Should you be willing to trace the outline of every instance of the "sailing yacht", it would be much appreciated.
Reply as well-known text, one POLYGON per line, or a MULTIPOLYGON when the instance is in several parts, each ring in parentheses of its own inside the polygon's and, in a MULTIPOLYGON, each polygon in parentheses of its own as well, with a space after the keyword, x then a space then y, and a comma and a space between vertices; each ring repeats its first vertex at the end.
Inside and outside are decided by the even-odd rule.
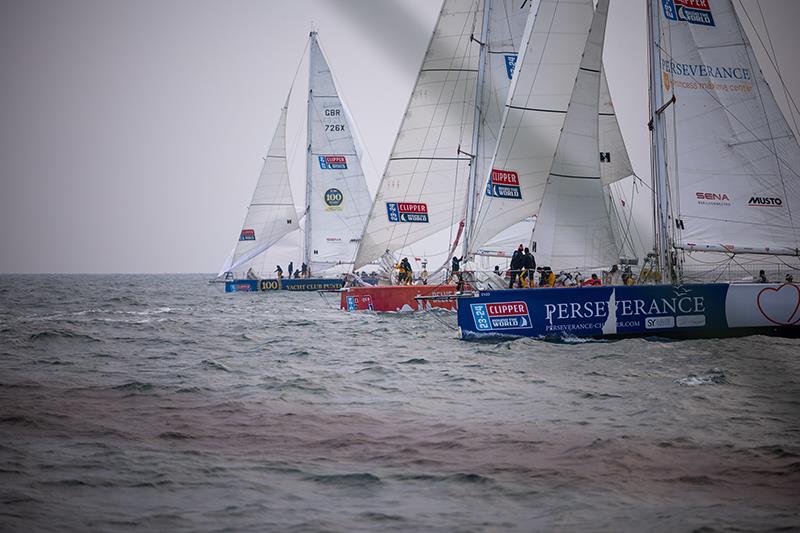
MULTIPOLYGON (((694 279, 686 267, 705 253, 709 258, 723 255, 731 261, 746 256, 773 258, 792 269, 800 269, 800 148, 761 73, 754 54, 730 0, 649 0, 650 100, 654 202, 655 250, 651 275, 632 286, 490 290, 458 300, 458 325, 464 339, 492 335, 527 336, 645 336, 696 337, 733 336, 755 333, 795 336, 800 334, 800 287, 791 283, 716 282, 688 283, 694 279)), ((542 0, 521 54, 493 167, 518 174, 520 196, 539 203, 535 233, 538 256, 560 267, 607 265, 613 260, 608 244, 614 237, 605 224, 598 192, 604 181, 614 177, 605 164, 619 158, 621 153, 605 149, 597 101, 604 98, 601 53, 608 0, 600 0, 592 16, 590 0, 585 6, 542 0), (577 232, 589 228, 592 234, 582 239, 577 232), (574 46, 582 32, 584 48, 574 46), (525 104, 515 102, 515 96, 522 95, 525 104), (558 35, 549 34, 559 24, 558 35)), ((484 200, 478 217, 477 238, 495 231, 501 217, 522 217, 512 198, 484 200)))
MULTIPOLYGON (((417 296, 429 297, 429 306, 454 309, 455 301, 447 298, 456 292, 457 286, 446 282, 446 269, 453 255, 459 255, 470 234, 469 224, 478 206, 477 184, 488 171, 494 150, 519 48, 533 2, 516 0, 445 0, 435 27, 358 248, 354 267, 358 269, 371 262, 382 260, 389 269, 403 256, 417 259, 417 273, 427 264, 432 266, 428 285, 350 287, 341 294, 341 308, 347 310, 401 311, 421 308, 417 296)), ((522 231, 530 232, 530 221, 522 231)))
POLYGON ((340 97, 333 76, 319 44, 317 32, 311 32, 309 39, 309 81, 307 107, 307 140, 304 208, 296 209, 292 198, 286 148, 286 126, 289 95, 284 106, 235 246, 216 279, 224 280, 226 292, 282 290, 306 291, 339 288, 344 284, 342 274, 352 267, 357 245, 365 224, 371 201, 356 147, 354 124, 340 97), (297 257, 296 269, 301 272, 301 264, 306 265, 302 277, 278 277, 273 275, 278 249, 286 262, 297 257), (299 226, 303 217, 304 227, 299 226), (319 278, 320 273, 329 274, 319 278))

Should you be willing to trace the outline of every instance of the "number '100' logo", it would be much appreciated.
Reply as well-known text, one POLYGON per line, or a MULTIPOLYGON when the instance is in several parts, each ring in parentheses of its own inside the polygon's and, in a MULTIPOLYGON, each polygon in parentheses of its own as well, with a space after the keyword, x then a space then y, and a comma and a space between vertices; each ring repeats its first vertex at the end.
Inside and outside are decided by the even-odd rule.
POLYGON ((340 190, 335 188, 330 188, 325 193, 325 203, 329 206, 335 207, 341 205, 343 199, 343 195, 340 190))

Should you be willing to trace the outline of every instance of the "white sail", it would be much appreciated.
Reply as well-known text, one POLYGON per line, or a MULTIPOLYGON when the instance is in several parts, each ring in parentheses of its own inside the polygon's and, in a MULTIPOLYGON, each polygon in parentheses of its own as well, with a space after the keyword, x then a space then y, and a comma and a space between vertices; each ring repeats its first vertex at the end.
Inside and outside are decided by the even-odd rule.
POLYGON ((600 82, 600 92, 598 114, 598 129, 600 153, 600 174, 603 185, 608 185, 634 174, 632 166, 621 132, 615 111, 607 81, 605 70, 601 63, 600 82))
POLYGON ((445 0, 375 199, 355 260, 355 268, 359 268, 389 251, 398 250, 437 233, 443 235, 440 250, 448 249, 448 229, 456 227, 464 216, 470 158, 469 154, 474 116, 478 57, 481 46, 470 37, 481 33, 481 0, 445 0))
POLYGON ((309 147, 307 196, 308 214, 306 221, 307 249, 308 263, 314 273, 340 265, 348 265, 344 270, 349 269, 354 259, 359 237, 362 233, 371 204, 371 200, 353 138, 353 125, 345 112, 328 65, 316 39, 316 34, 312 32, 310 51, 309 114, 309 147))
POLYGON ((598 114, 598 125, 600 160, 600 176, 606 192, 606 206, 612 221, 612 227, 615 242, 619 251, 619 257, 631 260, 640 258, 646 249, 632 212, 636 201, 651 203, 650 191, 639 190, 632 179, 624 179, 635 176, 619 125, 607 81, 605 68, 601 65, 600 82, 600 94, 598 114))
POLYGON ((287 108, 284 107, 265 159, 236 245, 233 252, 221 269, 220 276, 232 271, 258 256, 288 233, 298 228, 298 216, 292 198, 286 156, 285 140, 287 108))
MULTIPOLYGON (((479 92, 480 98, 480 115, 479 132, 475 150, 477 182, 482 184, 489 171, 499 135, 510 86, 529 14, 536 11, 538 0, 525 1, 515 0, 489 0, 489 13, 486 35, 485 72, 479 92)), ((474 194, 472 221, 476 214, 484 191, 483 186, 476 186, 474 194)))
MULTIPOLYGON (((480 246, 502 230, 537 213, 543 197, 546 183, 552 167, 556 149, 565 118, 593 13, 593 0, 562 2, 554 0, 541 0, 535 15, 530 16, 520 55, 517 61, 497 147, 486 189, 475 223, 475 231, 469 252, 473 253, 480 246)), ((596 148, 591 155, 597 157, 596 148)))
POLYGON ((800 244, 800 148, 762 75, 751 47, 729 0, 697 1, 664 0, 653 4, 660 22, 661 36, 658 71, 666 104, 674 93, 676 101, 663 112, 666 122, 666 159, 674 242, 675 247, 691 250, 707 250, 797 255, 800 244))
POLYGON ((619 254, 613 235, 601 178, 601 165, 606 155, 599 152, 599 105, 601 94, 602 53, 609 0, 599 0, 586 41, 582 57, 540 209, 534 234, 537 262, 559 270, 607 267, 618 262, 619 254))
POLYGON ((476 250, 475 254, 479 256, 498 257, 504 257, 509 258, 513 255, 513 251, 521 244, 525 247, 531 247, 533 240, 533 232, 536 222, 536 217, 530 217, 507 228, 496 235, 486 243, 476 250))

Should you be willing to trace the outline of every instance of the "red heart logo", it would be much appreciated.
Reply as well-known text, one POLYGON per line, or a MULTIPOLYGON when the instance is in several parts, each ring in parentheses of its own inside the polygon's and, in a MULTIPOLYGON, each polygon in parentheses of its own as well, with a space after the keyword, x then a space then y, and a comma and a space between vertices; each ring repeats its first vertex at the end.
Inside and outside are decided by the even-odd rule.
POLYGON ((783 284, 776 288, 768 287, 761 290, 757 296, 757 304, 760 311, 765 318, 771 322, 778 325, 792 325, 800 322, 800 316, 796 316, 800 307, 800 287, 793 284, 783 284))

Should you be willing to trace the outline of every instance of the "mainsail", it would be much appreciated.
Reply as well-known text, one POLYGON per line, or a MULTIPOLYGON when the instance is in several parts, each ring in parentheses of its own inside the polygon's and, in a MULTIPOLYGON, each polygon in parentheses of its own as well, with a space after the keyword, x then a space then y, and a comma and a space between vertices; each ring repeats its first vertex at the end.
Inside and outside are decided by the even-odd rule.
POLYGON ((317 34, 312 32, 310 50, 310 76, 308 106, 308 122, 309 150, 307 164, 307 187, 306 191, 307 213, 305 223, 306 241, 305 258, 314 273, 341 265, 347 265, 341 270, 348 270, 354 260, 357 246, 371 206, 371 201, 359 157, 354 144, 354 126, 344 109, 331 72, 317 41, 317 34))
POLYGON ((653 57, 657 93, 663 94, 662 101, 653 105, 673 104, 663 109, 663 144, 665 152, 657 167, 665 164, 669 211, 665 226, 675 249, 798 255, 800 248, 800 148, 761 73, 751 46, 741 26, 730 0, 697 1, 659 0, 650 4, 660 32, 654 39, 655 53, 653 57))
POLYGON ((475 213, 482 188, 470 184, 481 180, 491 161, 526 19, 535 1, 498 0, 445 0, 376 198, 359 251, 356 268, 386 252, 406 248, 423 240, 423 244, 434 247, 437 253, 444 253, 459 236, 464 222, 475 213))
POLYGON ((298 215, 292 199, 286 156, 286 128, 287 106, 284 106, 271 143, 266 156, 237 242, 233 252, 221 269, 220 276, 233 271, 240 266, 250 261, 276 243, 286 234, 298 228, 298 215))
POLYGON ((462 147, 469 147, 472 132, 476 93, 477 67, 480 47, 471 37, 480 33, 482 20, 476 8, 480 0, 445 0, 425 56, 401 126, 381 181, 355 260, 355 268, 359 268, 388 251, 394 251, 459 224, 464 214, 470 156, 462 147))

